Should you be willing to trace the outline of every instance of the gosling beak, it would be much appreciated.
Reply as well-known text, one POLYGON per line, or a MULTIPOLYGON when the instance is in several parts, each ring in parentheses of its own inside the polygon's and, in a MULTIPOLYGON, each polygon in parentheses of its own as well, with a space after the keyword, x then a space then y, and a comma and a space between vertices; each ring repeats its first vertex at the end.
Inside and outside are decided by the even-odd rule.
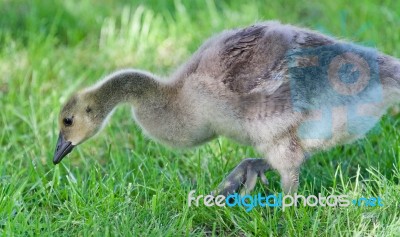
POLYGON ((74 147, 71 142, 65 140, 62 134, 60 132, 58 139, 54 156, 53 161, 53 162, 55 165, 59 163, 65 156, 71 152, 74 147))

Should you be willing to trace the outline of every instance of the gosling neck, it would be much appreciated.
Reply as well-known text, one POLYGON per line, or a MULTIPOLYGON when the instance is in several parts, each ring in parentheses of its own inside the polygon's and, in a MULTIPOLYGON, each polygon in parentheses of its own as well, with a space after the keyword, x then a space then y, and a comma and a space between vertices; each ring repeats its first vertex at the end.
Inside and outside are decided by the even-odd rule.
POLYGON ((148 73, 136 70, 121 70, 123 71, 118 71, 108 76, 102 81, 87 91, 90 97, 94 99, 96 104, 100 105, 100 111, 107 116, 119 103, 129 103, 136 107, 153 103, 160 103, 163 99, 164 94, 163 85, 155 77, 148 73))

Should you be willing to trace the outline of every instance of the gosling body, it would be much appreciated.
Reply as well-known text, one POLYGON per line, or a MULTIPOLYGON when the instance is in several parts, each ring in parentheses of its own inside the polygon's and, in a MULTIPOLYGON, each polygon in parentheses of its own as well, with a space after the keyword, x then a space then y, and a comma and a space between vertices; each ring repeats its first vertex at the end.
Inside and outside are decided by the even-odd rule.
POLYGON ((60 112, 60 136, 53 163, 57 163, 77 145, 91 137, 99 131, 118 104, 125 103, 132 105, 133 117, 147 135, 164 144, 175 147, 190 147, 197 146, 220 136, 227 137, 246 145, 253 145, 262 156, 258 159, 244 159, 220 185, 215 192, 225 195, 237 191, 242 187, 249 193, 254 187, 258 177, 267 185, 264 172, 271 169, 277 170, 281 176, 281 184, 284 192, 294 192, 298 189, 300 167, 304 160, 305 154, 353 141, 363 136, 389 108, 400 100, 400 64, 397 59, 369 49, 350 46, 346 43, 310 30, 282 24, 278 22, 264 22, 246 28, 225 31, 205 42, 194 54, 188 62, 183 65, 169 78, 161 79, 147 72, 136 70, 124 70, 113 73, 95 85, 73 95, 60 112), (344 64, 354 62, 360 71, 350 69, 349 75, 357 75, 368 79, 369 84, 335 81, 329 79, 335 66, 327 65, 326 73, 307 69, 313 67, 322 68, 324 53, 320 54, 320 49, 334 52, 351 48, 329 59, 344 64), (357 115, 366 115, 373 120, 349 120, 353 107, 357 115), (299 80, 308 75, 314 79, 309 83, 301 84, 299 80), (317 56, 311 57, 304 53, 317 49, 317 56), (319 83, 324 74, 332 84, 319 83), (298 68, 307 68, 303 73, 296 74, 298 68), (326 108, 331 117, 324 121, 326 108), (339 96, 329 99, 336 90, 339 96), (309 87, 320 88, 317 93, 309 87), (291 60, 300 53, 299 59, 291 60))

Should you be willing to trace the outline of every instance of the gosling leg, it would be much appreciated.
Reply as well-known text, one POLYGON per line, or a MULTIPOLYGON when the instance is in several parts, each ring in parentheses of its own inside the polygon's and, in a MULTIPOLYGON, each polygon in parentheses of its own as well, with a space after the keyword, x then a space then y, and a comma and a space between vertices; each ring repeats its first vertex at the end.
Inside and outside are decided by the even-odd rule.
POLYGON ((243 188, 241 194, 247 194, 251 192, 254 188, 256 184, 257 178, 259 177, 264 185, 268 186, 268 181, 264 173, 271 168, 270 167, 265 159, 255 158, 246 158, 237 166, 235 168, 219 185, 216 190, 211 193, 214 195, 221 195, 228 196, 228 195, 239 191, 242 186, 243 188))
POLYGON ((268 162, 272 168, 277 170, 281 177, 281 187, 283 192, 287 194, 292 194, 298 191, 299 183, 299 178, 300 168, 305 158, 304 152, 295 138, 288 137, 277 142, 270 150, 268 157, 267 155, 268 162))

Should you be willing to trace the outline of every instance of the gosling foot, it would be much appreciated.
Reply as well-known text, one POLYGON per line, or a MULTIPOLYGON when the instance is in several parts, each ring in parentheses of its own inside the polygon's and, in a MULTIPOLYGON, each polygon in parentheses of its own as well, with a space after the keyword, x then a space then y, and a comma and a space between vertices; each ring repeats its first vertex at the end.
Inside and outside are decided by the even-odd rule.
POLYGON ((264 185, 268 186, 268 181, 264 173, 271 168, 270 167, 265 159, 253 158, 246 158, 237 166, 235 168, 219 185, 216 190, 212 191, 212 195, 222 195, 227 196, 230 194, 237 192, 241 189, 241 194, 247 194, 251 192, 254 188, 256 184, 257 178, 259 177, 264 185))

